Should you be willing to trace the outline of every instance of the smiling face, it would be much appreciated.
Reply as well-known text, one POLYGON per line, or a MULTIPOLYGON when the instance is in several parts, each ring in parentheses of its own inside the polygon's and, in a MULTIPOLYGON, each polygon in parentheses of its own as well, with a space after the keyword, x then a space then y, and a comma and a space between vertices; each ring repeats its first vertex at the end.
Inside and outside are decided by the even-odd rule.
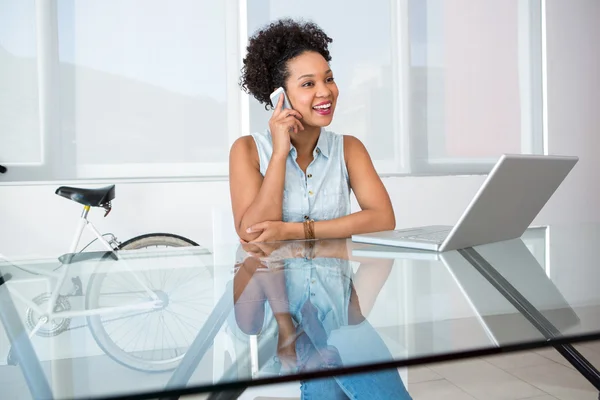
POLYGON ((288 61, 287 65, 289 76, 286 82, 286 92, 294 109, 301 113, 303 117, 301 121, 305 127, 324 127, 329 125, 332 121, 339 92, 329 65, 320 53, 308 51, 288 61))

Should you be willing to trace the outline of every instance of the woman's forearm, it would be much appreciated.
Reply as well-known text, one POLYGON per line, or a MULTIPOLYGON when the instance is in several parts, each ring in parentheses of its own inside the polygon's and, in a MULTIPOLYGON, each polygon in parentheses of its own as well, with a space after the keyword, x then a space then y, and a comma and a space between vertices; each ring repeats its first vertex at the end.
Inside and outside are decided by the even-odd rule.
MULTIPOLYGON (((315 238, 320 239, 347 238, 355 234, 357 234, 389 230, 395 229, 395 217, 393 211, 371 210, 364 210, 342 217, 325 221, 320 221, 314 222, 314 232, 315 238)), ((303 223, 290 223, 288 227, 288 240, 299 239, 305 239, 305 236, 303 223)))
POLYGON ((238 233, 242 239, 249 241, 258 237, 260 233, 247 233, 246 229, 254 224, 265 221, 282 221, 282 215, 283 194, 286 168, 286 157, 273 155, 270 161, 258 194, 241 219, 238 229, 238 233))

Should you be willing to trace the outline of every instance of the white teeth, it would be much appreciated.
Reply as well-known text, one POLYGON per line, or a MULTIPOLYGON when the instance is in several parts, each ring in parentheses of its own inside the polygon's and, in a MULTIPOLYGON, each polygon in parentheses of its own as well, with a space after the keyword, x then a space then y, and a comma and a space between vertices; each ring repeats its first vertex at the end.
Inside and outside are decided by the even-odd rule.
POLYGON ((327 109, 331 107, 331 103, 326 104, 317 106, 312 107, 314 108, 317 109, 327 109))

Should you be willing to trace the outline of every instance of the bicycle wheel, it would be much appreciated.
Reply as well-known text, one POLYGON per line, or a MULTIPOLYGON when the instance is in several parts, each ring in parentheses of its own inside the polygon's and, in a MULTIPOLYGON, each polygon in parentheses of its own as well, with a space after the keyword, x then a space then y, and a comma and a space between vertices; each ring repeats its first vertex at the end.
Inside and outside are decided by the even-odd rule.
POLYGON ((199 246, 198 244, 191 240, 178 235, 166 233, 151 233, 137 236, 122 243, 119 247, 120 250, 130 250, 165 247, 176 247, 199 246))
POLYGON ((177 366, 207 318, 213 306, 213 285, 211 268, 195 263, 193 267, 181 267, 177 262, 182 260, 178 254, 169 251, 161 252, 160 248, 198 246, 190 240, 176 235, 160 233, 138 236, 122 244, 119 250, 159 249, 157 252, 148 252, 152 257, 144 258, 142 269, 138 266, 132 271, 123 268, 118 261, 105 260, 99 267, 98 272, 91 275, 86 292, 86 309, 93 309, 119 306, 151 301, 151 297, 138 282, 138 277, 162 302, 162 307, 146 310, 124 311, 117 314, 87 316, 88 326, 96 342, 105 353, 117 362, 130 368, 148 372, 159 372, 171 370, 177 366))

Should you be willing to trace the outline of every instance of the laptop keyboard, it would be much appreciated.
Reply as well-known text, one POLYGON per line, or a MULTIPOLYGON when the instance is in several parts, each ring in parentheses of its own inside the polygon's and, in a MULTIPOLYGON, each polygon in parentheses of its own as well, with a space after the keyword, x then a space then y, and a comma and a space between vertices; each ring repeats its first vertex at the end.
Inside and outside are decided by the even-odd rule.
POLYGON ((439 243, 443 242, 448 235, 450 231, 448 230, 444 230, 442 231, 424 232, 424 233, 413 235, 407 235, 406 232, 398 232, 400 236, 407 239, 411 239, 430 242, 435 243, 439 243))

